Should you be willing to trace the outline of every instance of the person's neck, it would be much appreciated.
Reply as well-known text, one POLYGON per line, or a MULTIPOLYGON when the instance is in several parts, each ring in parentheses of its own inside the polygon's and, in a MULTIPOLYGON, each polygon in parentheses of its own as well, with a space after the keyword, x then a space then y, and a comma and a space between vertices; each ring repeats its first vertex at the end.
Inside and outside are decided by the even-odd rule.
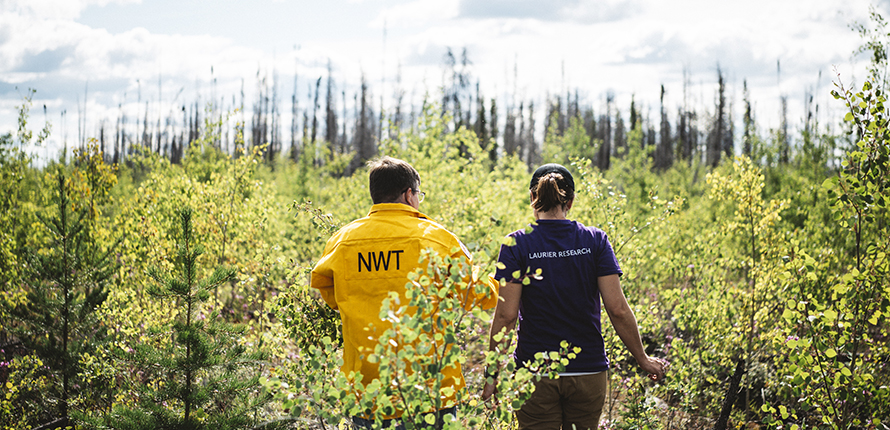
POLYGON ((551 210, 546 212, 535 211, 534 215, 536 220, 567 220, 567 211, 563 210, 560 208, 555 208, 551 210))
POLYGON ((403 199, 402 199, 394 201, 384 202, 378 203, 381 204, 400 204, 405 205, 411 208, 419 211, 419 207, 415 207, 408 202, 403 199))

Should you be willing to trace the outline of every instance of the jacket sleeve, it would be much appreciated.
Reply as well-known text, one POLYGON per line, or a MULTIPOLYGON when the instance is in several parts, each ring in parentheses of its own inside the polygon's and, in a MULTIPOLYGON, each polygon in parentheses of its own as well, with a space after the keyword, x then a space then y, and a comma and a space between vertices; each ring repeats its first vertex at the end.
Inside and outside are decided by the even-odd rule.
POLYGON ((452 258, 459 258, 465 261, 469 266, 470 272, 465 279, 466 286, 462 288, 460 292, 465 310, 470 310, 475 307, 483 309, 490 309, 496 306, 498 299, 499 283, 492 275, 486 275, 481 273, 481 267, 477 266, 472 263, 472 258, 461 243, 461 252, 456 253, 452 258))
POLYGON ((338 306, 336 300, 334 290, 334 279, 333 264, 336 257, 330 240, 325 248, 325 252, 321 259, 312 270, 310 276, 310 286, 319 290, 322 297, 325 301, 332 309, 337 310, 338 306))
MULTIPOLYGON (((480 308, 485 310, 494 308, 497 304, 499 295, 499 283, 492 275, 483 275, 485 279, 479 278, 477 285, 485 285, 485 290, 481 295, 477 295, 477 304, 480 308)), ((474 276, 472 277, 477 278, 477 273, 482 269, 477 266, 473 266, 474 276)))

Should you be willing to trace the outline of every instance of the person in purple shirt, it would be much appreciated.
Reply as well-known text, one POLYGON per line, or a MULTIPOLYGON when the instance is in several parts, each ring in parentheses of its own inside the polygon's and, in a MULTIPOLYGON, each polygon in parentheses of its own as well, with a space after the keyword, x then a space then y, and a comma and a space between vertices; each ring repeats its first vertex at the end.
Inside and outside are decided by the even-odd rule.
MULTIPOLYGON (((509 234, 516 242, 501 247, 496 278, 505 280, 499 291, 500 298, 490 329, 490 351, 504 351, 507 345, 494 339, 496 333, 513 330, 519 321, 518 342, 513 358, 519 367, 533 359, 537 352, 560 351, 560 342, 565 341, 582 350, 557 379, 543 378, 536 383, 534 393, 515 415, 521 429, 596 429, 604 403, 609 365, 601 330, 601 300, 620 338, 643 370, 655 381, 662 380, 669 365, 665 360, 648 356, 643 347, 634 313, 629 306, 620 285, 619 278, 622 273, 606 234, 600 230, 566 218, 574 199, 574 182, 571 174, 563 165, 547 164, 535 170, 530 185, 530 198, 536 221, 528 232, 524 229, 509 234), (526 286, 522 281, 526 276, 530 281, 526 286), (540 276, 529 276, 540 270, 540 276)), ((486 381, 482 395, 484 400, 490 399, 495 392, 495 385, 486 381)))

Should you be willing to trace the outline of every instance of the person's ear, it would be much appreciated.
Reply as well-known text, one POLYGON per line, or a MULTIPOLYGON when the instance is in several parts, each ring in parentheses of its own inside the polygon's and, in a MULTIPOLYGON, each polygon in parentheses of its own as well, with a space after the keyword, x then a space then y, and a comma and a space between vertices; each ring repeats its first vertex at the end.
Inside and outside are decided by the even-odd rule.
POLYGON ((566 212, 568 212, 572 207, 574 200, 574 199, 570 200, 566 203, 566 212))

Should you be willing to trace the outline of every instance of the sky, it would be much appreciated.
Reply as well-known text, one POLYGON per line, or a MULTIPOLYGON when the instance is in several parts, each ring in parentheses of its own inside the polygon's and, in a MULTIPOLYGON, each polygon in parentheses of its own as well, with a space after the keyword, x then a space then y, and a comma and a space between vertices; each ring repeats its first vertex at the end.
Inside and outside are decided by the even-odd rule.
MULTIPOLYGON (((842 115, 843 107, 828 95, 837 79, 849 86, 865 77, 866 56, 853 56, 863 39, 850 28, 853 23, 869 24, 869 5, 882 14, 890 4, 863 0, 758 0, 736 1, 690 0, 251 0, 0 0, 0 133, 15 131, 18 109, 29 88, 35 89, 31 111, 31 128, 40 129, 47 120, 54 130, 45 154, 76 138, 78 122, 83 120, 88 135, 95 135, 102 120, 111 125, 123 110, 132 118, 147 110, 156 117, 186 104, 239 95, 243 88, 249 104, 259 78, 278 79, 282 99, 289 100, 297 75, 297 97, 307 98, 309 83, 327 75, 328 64, 339 89, 354 94, 364 75, 374 95, 389 108, 397 88, 419 103, 424 94, 435 94, 444 81, 444 53, 467 51, 470 74, 486 98, 498 97, 501 107, 518 98, 544 107, 548 96, 577 90, 583 102, 602 111, 606 93, 614 94, 616 107, 627 112, 631 98, 650 115, 658 115, 662 84, 667 106, 678 106, 683 102, 712 107, 715 95, 718 67, 725 77, 735 119, 741 118, 742 86, 746 82, 761 132, 778 126, 780 96, 787 96, 790 125, 801 123, 805 94, 813 93, 824 123, 842 115)), ((289 104, 283 103, 281 110, 289 113, 289 104)))

